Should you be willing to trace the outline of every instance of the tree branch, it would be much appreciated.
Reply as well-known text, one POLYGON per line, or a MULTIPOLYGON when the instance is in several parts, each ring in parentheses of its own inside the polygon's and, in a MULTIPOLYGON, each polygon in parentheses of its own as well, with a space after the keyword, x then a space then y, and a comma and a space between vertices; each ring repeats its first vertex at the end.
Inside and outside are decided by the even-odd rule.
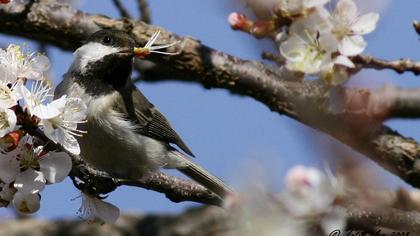
POLYGON ((120 13, 121 17, 132 18, 132 17, 128 11, 123 5, 120 0, 112 0, 113 2, 113 3, 117 9, 120 13))
POLYGON ((419 36, 420 34, 420 23, 416 20, 414 20, 413 23, 413 27, 415 31, 419 36))
POLYGON ((123 185, 130 186, 134 186, 143 188, 163 193, 165 194, 167 198, 174 202, 178 202, 189 201, 201 203, 209 205, 223 206, 223 202, 222 199, 204 187, 192 181, 183 180, 173 176, 169 176, 163 173, 158 173, 147 178, 139 180, 117 180, 116 183, 119 186, 123 185))
POLYGON ((336 112, 345 114, 348 116, 363 116, 380 121, 393 118, 420 118, 420 89, 416 88, 415 89, 399 88, 388 85, 379 90, 355 89, 351 89, 335 88, 330 94, 330 100, 336 112))
POLYGON ((379 70, 389 69, 393 70, 398 73, 412 72, 416 75, 420 75, 420 62, 416 62, 409 59, 403 59, 392 61, 391 61, 375 58, 371 56, 365 55, 359 55, 352 58, 353 62, 359 67, 364 68, 369 68, 379 70))
POLYGON ((151 13, 148 1, 146 0, 137 0, 139 8, 140 16, 141 14, 140 20, 146 23, 150 24, 152 22, 151 19, 151 13))
MULTIPOLYGON (((159 66, 159 74, 154 71, 143 71, 144 78, 149 81, 159 81, 165 79, 170 75, 170 79, 199 83, 208 88, 221 88, 226 89, 233 93, 251 97, 261 102, 273 111, 286 115, 313 128, 324 132, 344 143, 375 161, 413 186, 420 187, 420 145, 414 140, 404 137, 375 120, 365 116, 357 117, 334 113, 329 108, 330 99, 326 90, 313 82, 300 80, 290 80, 283 78, 281 74, 270 69, 259 63, 240 59, 212 49, 191 38, 184 38, 184 46, 181 54, 174 56, 160 56, 153 55, 148 58, 159 66)), ((68 6, 55 1, 47 0, 41 0, 32 5, 27 13, 15 14, 0 11, 1 22, 0 27, 0 32, 21 36, 50 43, 62 48, 72 50, 81 45, 84 39, 94 32, 101 28, 112 28, 126 31, 133 36, 138 44, 143 45, 158 28, 128 19, 115 20, 99 15, 89 15, 73 9, 68 6)), ((158 44, 180 39, 180 37, 160 28, 162 32, 158 44)))
POLYGON ((420 214, 417 212, 412 211, 412 212, 403 211, 398 209, 391 208, 381 209, 370 209, 364 208, 364 209, 352 207, 347 209, 347 213, 349 218, 349 224, 354 225, 367 225, 371 227, 383 227, 395 230, 400 230, 412 234, 416 235, 420 234, 420 214))
MULTIPOLYGON (((241 217, 240 212, 228 212, 216 207, 200 207, 202 208, 189 209, 176 215, 172 214, 168 215, 161 214, 157 215, 144 215, 122 214, 115 225, 88 224, 78 219, 74 220, 64 220, 48 221, 33 218, 8 221, 3 221, 0 225, 0 230, 6 235, 49 235, 53 236, 90 235, 178 235, 243 235, 249 225, 245 224, 241 217)), ((388 212, 382 210, 357 209, 347 209, 348 224, 355 230, 359 230, 364 226, 369 228, 382 227, 403 232, 409 232, 409 235, 418 235, 420 232, 418 226, 420 214, 416 212, 404 212, 397 209, 392 209, 388 212)), ((258 224, 258 218, 250 218, 246 223, 251 224, 258 224)), ((265 228, 265 232, 270 233, 270 228, 265 228)), ((342 235, 348 235, 341 231, 342 235)), ((280 222, 282 218, 276 219, 280 222)))

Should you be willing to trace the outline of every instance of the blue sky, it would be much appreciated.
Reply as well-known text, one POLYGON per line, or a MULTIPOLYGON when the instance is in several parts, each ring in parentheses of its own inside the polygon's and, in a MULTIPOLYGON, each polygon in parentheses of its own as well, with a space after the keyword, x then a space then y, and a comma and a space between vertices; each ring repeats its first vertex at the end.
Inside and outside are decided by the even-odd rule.
MULTIPOLYGON (((322 166, 321 158, 330 155, 333 146, 342 145, 328 137, 285 117, 272 112, 263 105, 249 98, 234 96, 223 90, 207 90, 198 85, 169 82, 149 84, 140 82, 139 87, 144 93, 167 117, 197 157, 196 161, 226 181, 236 186, 243 184, 244 180, 256 178, 264 173, 269 184, 278 190, 282 185, 282 177, 291 166, 298 164, 322 166)), ((152 0, 151 4, 153 23, 181 35, 188 35, 199 39, 205 44, 214 48, 242 58, 259 60, 261 50, 275 50, 268 42, 257 40, 243 33, 232 31, 226 21, 227 15, 232 11, 244 11, 243 7, 230 1, 198 0, 152 0)), ((367 37, 369 45, 366 52, 382 58, 391 59, 405 58, 420 59, 420 42, 411 25, 412 20, 416 18, 420 19, 420 2, 413 0, 405 0, 404 4, 400 1, 386 1, 392 3, 381 17, 377 30, 367 37)), ((112 193, 107 200, 119 206, 123 211, 134 212, 176 212, 195 204, 189 203, 173 204, 161 194, 137 188, 123 187, 112 193)), ((36 215, 43 218, 66 217, 75 217, 80 204, 79 193, 67 179, 64 183, 49 186, 42 193, 41 209, 36 215)), ((351 81, 348 86, 379 87, 387 83, 405 87, 420 86, 420 80, 411 74, 399 75, 389 71, 364 71, 351 81)), ((51 47, 52 73, 57 83, 72 61, 72 54, 51 47)), ((86 12, 103 14, 113 17, 119 17, 118 13, 108 0, 82 1, 80 8, 86 12)), ((420 130, 419 121, 402 121, 396 120, 387 123, 405 135, 420 139, 420 130)), ((375 172, 379 173, 390 188, 407 185, 369 162, 375 172)), ((29 42, 11 37, 0 37, 0 44, 29 42)), ((137 7, 133 0, 122 1, 136 14, 137 7)), ((9 214, 7 210, 1 209, 2 216, 9 214)))

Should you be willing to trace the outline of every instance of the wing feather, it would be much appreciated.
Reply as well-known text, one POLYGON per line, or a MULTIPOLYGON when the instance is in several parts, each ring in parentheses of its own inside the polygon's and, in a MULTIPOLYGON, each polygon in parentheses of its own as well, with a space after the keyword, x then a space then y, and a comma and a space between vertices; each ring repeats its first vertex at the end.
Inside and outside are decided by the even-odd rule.
POLYGON ((166 118, 155 108, 153 104, 149 102, 145 96, 133 85, 129 90, 124 90, 121 94, 123 98, 120 104, 116 104, 116 108, 121 110, 121 112, 128 114, 130 120, 136 123, 139 127, 138 132, 143 135, 150 137, 169 144, 175 144, 180 148, 186 153, 192 156, 194 156, 191 151, 176 132, 171 126, 166 118))

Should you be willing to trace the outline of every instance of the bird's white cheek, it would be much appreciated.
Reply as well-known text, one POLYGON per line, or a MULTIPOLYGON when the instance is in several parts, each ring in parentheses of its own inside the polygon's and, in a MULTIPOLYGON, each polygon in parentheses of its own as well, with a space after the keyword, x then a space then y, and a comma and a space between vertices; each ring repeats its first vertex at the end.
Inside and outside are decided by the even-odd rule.
POLYGON ((115 53, 119 51, 119 49, 114 47, 108 46, 106 46, 102 44, 94 42, 89 42, 91 43, 86 44, 79 48, 74 52, 74 62, 72 66, 75 69, 80 69, 81 71, 85 71, 84 70, 88 64, 88 63, 96 61, 102 59, 104 56, 109 55, 115 53))

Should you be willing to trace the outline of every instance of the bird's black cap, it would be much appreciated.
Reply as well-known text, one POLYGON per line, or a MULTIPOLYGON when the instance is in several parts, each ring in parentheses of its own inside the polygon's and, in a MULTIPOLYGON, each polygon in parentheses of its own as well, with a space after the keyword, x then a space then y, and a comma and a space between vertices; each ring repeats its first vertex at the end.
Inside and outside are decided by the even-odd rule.
POLYGON ((101 43, 102 44, 108 46, 123 48, 129 49, 132 50, 135 46, 136 45, 134 40, 131 36, 126 33, 122 31, 106 29, 102 30, 100 30, 94 33, 88 38, 86 43, 93 42, 101 43))

